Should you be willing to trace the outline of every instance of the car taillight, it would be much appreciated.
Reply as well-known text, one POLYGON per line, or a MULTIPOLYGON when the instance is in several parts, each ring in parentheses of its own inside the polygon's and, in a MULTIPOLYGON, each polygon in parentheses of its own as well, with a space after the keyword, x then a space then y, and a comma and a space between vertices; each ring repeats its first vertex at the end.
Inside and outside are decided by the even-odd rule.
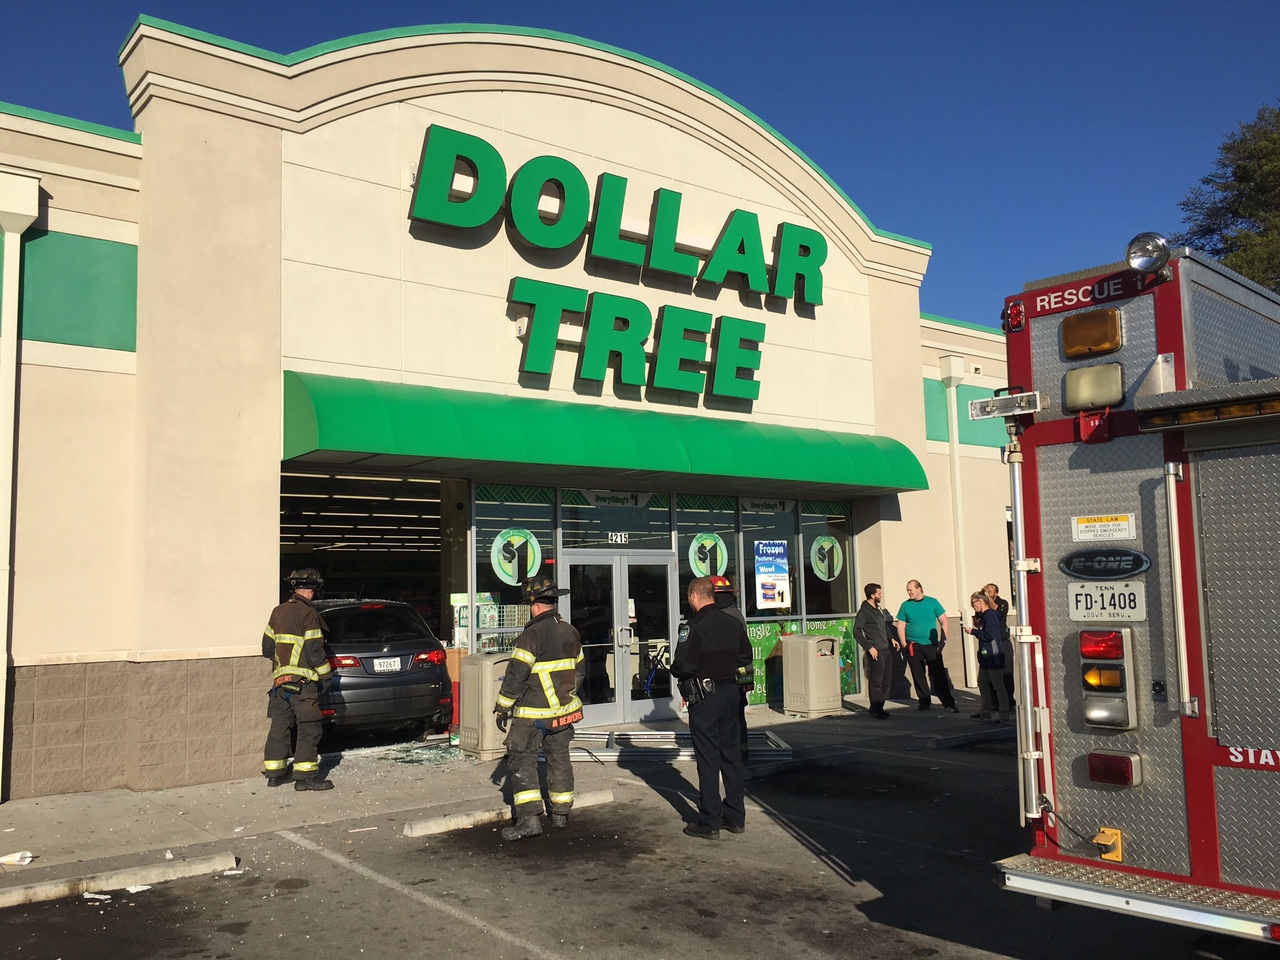
POLYGON ((432 650, 416 654, 414 658, 414 663, 424 662, 436 665, 442 664, 446 661, 446 656, 443 650, 432 650))
POLYGON ((1118 631, 1092 631, 1086 630, 1079 633, 1080 654, 1084 659, 1112 660, 1124 659, 1123 635, 1118 631))
POLYGON ((361 666, 359 657, 348 655, 329 656, 329 663, 332 669, 353 668, 357 668, 361 666))
POLYGON ((367 603, 360 606, 362 610, 384 609, 386 604, 376 603, 367 603))
POLYGON ((323 717, 331 717, 336 716, 336 709, 330 708, 322 708, 321 712, 323 717))

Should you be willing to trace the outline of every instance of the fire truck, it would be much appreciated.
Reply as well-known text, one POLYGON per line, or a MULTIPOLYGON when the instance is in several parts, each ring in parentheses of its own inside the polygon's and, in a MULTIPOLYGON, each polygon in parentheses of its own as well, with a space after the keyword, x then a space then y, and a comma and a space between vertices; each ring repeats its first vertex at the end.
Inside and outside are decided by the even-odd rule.
POLYGON ((998 863, 1007 889, 1035 896, 1044 904, 1079 904, 1265 941, 1280 941, 1280 854, 1274 842, 1280 811, 1280 337, 1280 297, 1191 249, 1174 249, 1156 233, 1132 240, 1124 262, 1032 283, 1006 301, 1004 313, 1010 389, 971 406, 971 418, 1002 417, 1006 424, 1014 521, 1014 574, 1018 616, 1011 628, 1016 672, 1021 815, 1031 828, 1032 850, 998 863))

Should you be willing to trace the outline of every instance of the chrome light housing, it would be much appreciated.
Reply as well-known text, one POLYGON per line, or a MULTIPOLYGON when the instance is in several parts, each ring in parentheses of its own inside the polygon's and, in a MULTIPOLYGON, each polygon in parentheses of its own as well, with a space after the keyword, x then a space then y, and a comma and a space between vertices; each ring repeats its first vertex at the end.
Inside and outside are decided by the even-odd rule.
POLYGON ((1152 232, 1145 232, 1136 236, 1129 242, 1126 252, 1126 261, 1131 269, 1141 274, 1148 275, 1157 273, 1165 267, 1170 259, 1171 249, 1169 242, 1162 235, 1152 232))

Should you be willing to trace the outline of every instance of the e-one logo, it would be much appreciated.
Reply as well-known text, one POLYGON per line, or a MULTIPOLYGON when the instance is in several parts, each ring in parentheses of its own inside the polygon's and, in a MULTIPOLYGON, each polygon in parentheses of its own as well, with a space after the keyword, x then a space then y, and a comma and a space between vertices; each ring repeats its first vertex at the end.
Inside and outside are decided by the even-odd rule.
POLYGON ((1151 562, 1146 554, 1123 547, 1102 547, 1079 550, 1067 555, 1058 562, 1059 569, 1069 576, 1084 580, 1113 580, 1128 579, 1149 569, 1151 562))

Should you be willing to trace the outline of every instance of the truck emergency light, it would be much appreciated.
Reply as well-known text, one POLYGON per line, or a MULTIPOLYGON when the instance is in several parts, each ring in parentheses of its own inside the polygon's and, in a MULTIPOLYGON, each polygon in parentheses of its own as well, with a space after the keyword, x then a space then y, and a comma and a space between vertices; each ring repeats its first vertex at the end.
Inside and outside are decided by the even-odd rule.
POLYGON ((1121 315, 1118 307, 1108 307, 1067 316, 1062 320, 1061 327, 1062 345, 1064 356, 1067 360, 1075 360, 1114 352, 1122 346, 1121 315))
POLYGON ((1083 659, 1110 660, 1118 660, 1124 658, 1123 635, 1117 631, 1096 631, 1086 630, 1079 633, 1080 652, 1083 659))
POLYGON ((1125 393, 1123 367, 1120 362, 1089 365, 1070 370, 1065 375, 1064 390, 1064 406, 1071 412, 1117 407, 1123 402, 1125 393))
POLYGON ((1138 725, 1133 681, 1129 674, 1132 657, 1131 632, 1129 628, 1095 629, 1079 631, 1078 638, 1081 661, 1081 678, 1084 720, 1087 724, 1112 729, 1133 729, 1138 725))
POLYGON ((1139 429, 1143 431, 1157 431, 1207 423, 1266 417, 1280 415, 1280 399, 1271 398, 1255 401, 1234 401, 1220 405, 1173 411, 1142 413, 1139 417, 1139 429))
POLYGON ((1089 780, 1095 783, 1128 787, 1141 785, 1142 781, 1141 757, 1137 754, 1115 751, 1100 750, 1089 753, 1087 757, 1087 768, 1089 780))
POLYGON ((1008 304, 1001 316, 1003 330, 1007 333, 1019 332, 1023 330, 1025 325, 1025 305, 1020 299, 1008 304))
POLYGON ((1144 232, 1133 238, 1127 246, 1125 259, 1131 269, 1141 274, 1148 275, 1159 273, 1167 264, 1171 256, 1171 248, 1169 243, 1162 235, 1152 232, 1144 232))
POLYGON ((1045 395, 1037 392, 1019 392, 970 401, 969 406, 969 420, 977 420, 1033 414, 1049 408, 1049 400, 1045 395))

